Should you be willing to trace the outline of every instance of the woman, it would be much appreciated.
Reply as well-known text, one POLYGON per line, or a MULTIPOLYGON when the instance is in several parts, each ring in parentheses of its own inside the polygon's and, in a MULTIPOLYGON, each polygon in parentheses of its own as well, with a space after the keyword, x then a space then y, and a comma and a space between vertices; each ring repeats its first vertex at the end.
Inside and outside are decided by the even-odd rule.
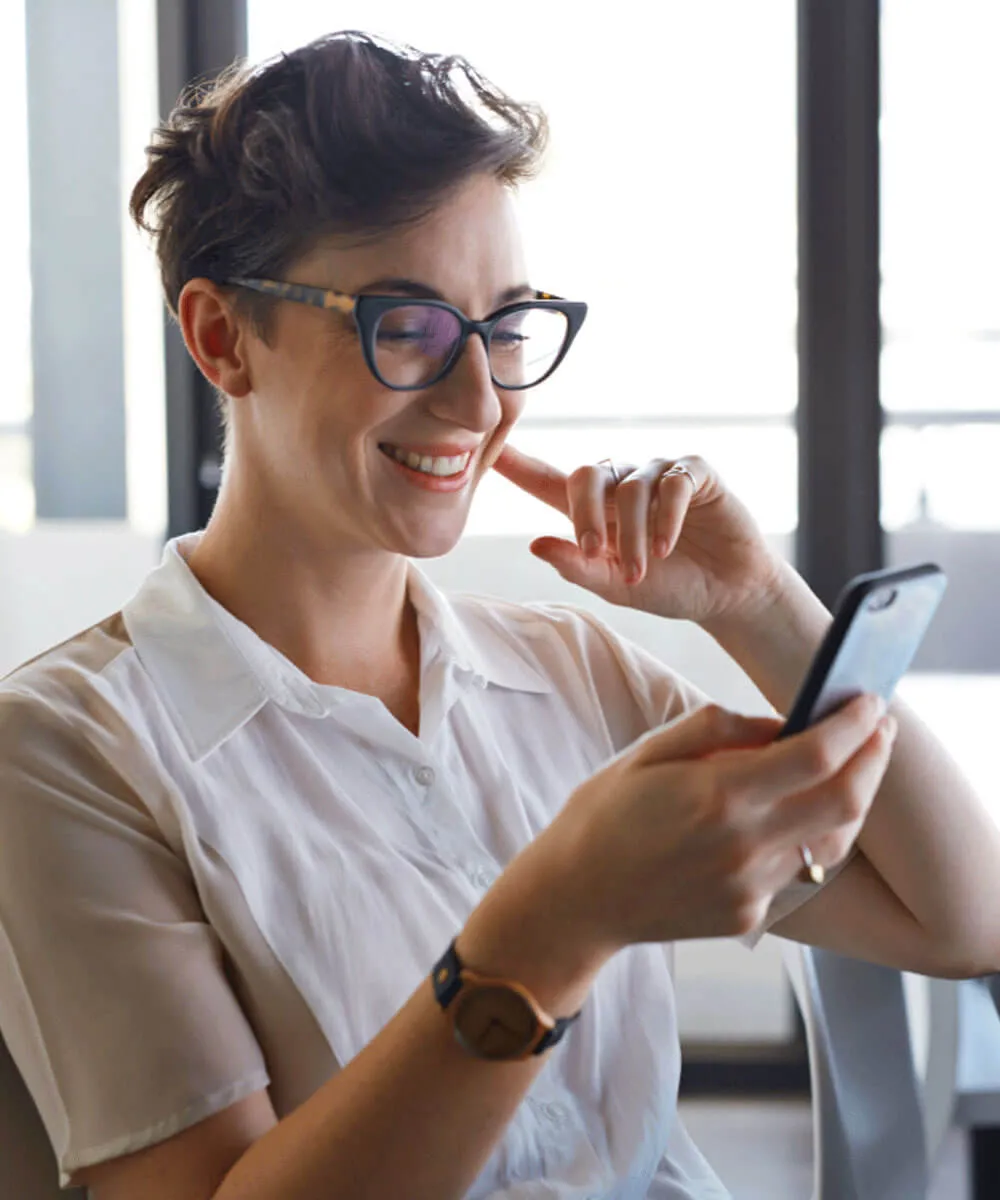
POLYGON ((0 692, 0 1026, 45 1118, 65 1182, 85 1182, 99 1200, 530 1197, 709 1198, 727 1194, 676 1118, 679 1045, 664 946, 680 938, 739 935, 752 944, 765 930, 915 971, 960 977, 1000 969, 1000 835, 941 748, 901 704, 891 717, 865 697, 798 737, 773 742, 779 721, 731 715, 582 609, 441 595, 410 560, 445 554, 459 539, 477 482, 491 468, 572 518, 577 540, 540 538, 531 549, 569 580, 614 602, 700 623, 783 711, 830 620, 800 577, 770 553, 746 511, 702 460, 583 466, 568 477, 507 443, 530 387, 556 369, 584 318, 584 307, 536 291, 522 257, 510 192, 535 169, 544 139, 544 118, 502 95, 461 61, 425 57, 343 33, 187 96, 157 134, 131 210, 154 233, 166 294, 193 358, 224 404, 228 446, 220 500, 205 531, 169 543, 162 564, 120 613, 13 673, 0 692), (829 874, 800 875, 809 853, 829 874))

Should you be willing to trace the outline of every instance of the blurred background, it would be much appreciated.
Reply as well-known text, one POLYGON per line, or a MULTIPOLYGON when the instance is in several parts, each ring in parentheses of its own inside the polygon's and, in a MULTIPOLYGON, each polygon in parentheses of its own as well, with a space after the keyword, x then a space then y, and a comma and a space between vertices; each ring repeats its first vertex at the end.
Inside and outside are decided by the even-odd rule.
MULTIPOLYGON (((520 199, 534 281, 547 290, 590 302, 588 328, 557 377, 533 394, 513 443, 566 468, 607 457, 700 454, 712 462, 828 604, 853 572, 931 558, 948 570, 952 584, 916 667, 900 688, 946 742, 1000 819, 1000 787, 990 742, 1000 703, 1000 636, 995 589, 1000 576, 1000 164, 998 153, 1000 7, 995 0, 882 0, 834 7, 782 0, 618 1, 612 24, 565 0, 520 7, 363 0, 1 0, 0 110, 5 114, 0 209, 0 357, 0 672, 118 608, 158 559, 165 537, 205 523, 219 475, 213 407, 164 314, 152 254, 124 212, 152 127, 188 80, 243 55, 257 61, 335 29, 358 28, 467 58, 509 92, 544 105, 553 126, 548 166, 520 199)), ((806 1087, 805 1049, 776 951, 766 941, 754 954, 727 942, 684 943, 678 950, 679 1005, 686 1053, 684 1088, 777 1092, 806 1087)), ((591 607, 724 702, 745 711, 764 711, 758 693, 700 629, 610 608, 565 584, 526 551, 529 537, 566 528, 554 514, 495 476, 483 482, 463 544, 430 568, 444 586, 523 598, 558 598, 591 607)))

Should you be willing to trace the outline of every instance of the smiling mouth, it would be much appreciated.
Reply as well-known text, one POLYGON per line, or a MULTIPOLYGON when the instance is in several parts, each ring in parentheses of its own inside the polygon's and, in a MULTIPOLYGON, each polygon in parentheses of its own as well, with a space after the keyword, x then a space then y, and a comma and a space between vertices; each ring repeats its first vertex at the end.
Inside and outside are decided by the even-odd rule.
POLYGON ((378 448, 389 457, 415 471, 437 477, 446 478, 461 475, 465 470, 472 456, 471 451, 455 456, 439 457, 423 456, 411 451, 407 451, 387 443, 381 443, 378 448))

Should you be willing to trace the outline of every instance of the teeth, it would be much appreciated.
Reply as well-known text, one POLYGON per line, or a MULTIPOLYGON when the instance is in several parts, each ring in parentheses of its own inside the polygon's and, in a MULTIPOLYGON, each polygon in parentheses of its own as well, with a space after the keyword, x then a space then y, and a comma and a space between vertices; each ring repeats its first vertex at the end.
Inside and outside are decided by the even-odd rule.
POLYGON ((469 452, 461 455, 446 457, 421 456, 414 452, 409 452, 393 446, 386 446, 395 459, 413 469, 436 476, 445 477, 460 474, 465 468, 471 456, 469 452))

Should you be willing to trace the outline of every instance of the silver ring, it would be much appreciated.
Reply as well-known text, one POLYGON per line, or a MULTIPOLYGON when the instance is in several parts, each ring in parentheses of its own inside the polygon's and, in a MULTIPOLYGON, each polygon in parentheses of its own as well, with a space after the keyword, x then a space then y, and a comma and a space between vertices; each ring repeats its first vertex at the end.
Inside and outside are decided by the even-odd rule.
POLYGON ((621 481, 616 469, 611 459, 606 458, 597 463, 598 466, 606 466, 610 472, 614 483, 618 485, 621 481))
POLYGON ((800 856, 804 865, 804 876, 803 881, 822 886, 825 880, 825 869, 822 864, 816 863, 807 844, 800 844, 799 849, 800 856))
POLYGON ((668 470, 663 473, 663 477, 675 475, 685 475, 689 480, 695 493, 698 491, 698 484, 693 473, 689 467, 682 463, 678 462, 671 466, 668 470))

